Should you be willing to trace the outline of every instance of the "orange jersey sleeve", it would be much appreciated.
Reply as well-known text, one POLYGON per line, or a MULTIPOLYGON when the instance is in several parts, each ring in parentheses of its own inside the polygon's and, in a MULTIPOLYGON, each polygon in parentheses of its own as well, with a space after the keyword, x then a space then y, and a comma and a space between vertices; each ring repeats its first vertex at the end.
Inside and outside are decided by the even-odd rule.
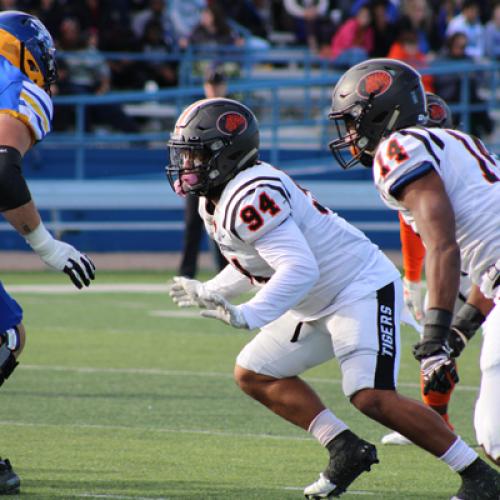
POLYGON ((422 272, 425 255, 425 249, 420 237, 413 231, 410 225, 406 224, 401 215, 399 213, 400 227, 400 235, 403 261, 404 275, 407 280, 414 282, 419 282, 421 279, 422 272))

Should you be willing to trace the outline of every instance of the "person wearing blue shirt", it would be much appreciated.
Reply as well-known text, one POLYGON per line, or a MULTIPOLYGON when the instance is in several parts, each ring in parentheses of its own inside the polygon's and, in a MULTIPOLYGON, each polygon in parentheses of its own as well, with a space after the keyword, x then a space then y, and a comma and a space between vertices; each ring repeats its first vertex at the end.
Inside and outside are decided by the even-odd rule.
MULTIPOLYGON (((45 26, 35 17, 20 11, 5 11, 0 13, 0 210, 5 218, 47 265, 67 274, 75 286, 79 289, 89 285, 94 278, 95 267, 90 258, 67 243, 54 239, 44 226, 22 172, 22 158, 33 145, 43 140, 50 131, 53 114, 53 108, 50 96, 50 85, 56 81, 57 74, 54 56, 55 52, 53 41, 45 26)), ((0 386, 8 379, 18 364, 18 359, 25 345, 26 333, 23 323, 23 312, 21 307, 8 293, 0 282, 0 386)), ((20 478, 14 471, 8 459, 0 459, 0 495, 20 492, 20 478)))

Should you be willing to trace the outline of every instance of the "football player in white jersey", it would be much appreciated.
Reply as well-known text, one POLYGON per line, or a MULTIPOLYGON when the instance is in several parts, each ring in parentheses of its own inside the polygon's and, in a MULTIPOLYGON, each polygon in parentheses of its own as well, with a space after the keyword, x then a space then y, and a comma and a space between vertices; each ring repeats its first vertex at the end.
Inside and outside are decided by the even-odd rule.
POLYGON ((451 431, 436 413, 421 403, 399 395, 395 389, 399 362, 399 320, 402 303, 402 287, 398 270, 365 235, 319 203, 282 171, 259 160, 259 131, 255 116, 247 107, 233 100, 217 98, 195 102, 179 116, 169 142, 171 163, 166 169, 172 188, 179 194, 190 192, 200 197, 200 213, 211 236, 217 243, 230 264, 210 281, 203 283, 178 277, 171 289, 172 299, 180 306, 201 306, 203 316, 218 319, 237 328, 261 330, 238 355, 234 372, 236 381, 243 391, 283 418, 309 432, 328 450, 330 458, 326 470, 304 492, 307 498, 323 498, 340 495, 365 470, 378 461, 375 447, 357 436, 323 404, 320 398, 299 376, 305 370, 336 357, 341 367, 343 391, 356 408, 371 418, 401 433, 463 474, 463 484, 470 489, 494 490, 496 474, 476 453, 451 431), (260 288, 250 300, 236 306, 227 300, 252 286, 260 288))
MULTIPOLYGON (((334 88, 330 118, 337 124, 338 138, 330 143, 331 150, 343 168, 349 168, 359 162, 373 169, 374 181, 382 199, 390 208, 399 210, 405 220, 419 233, 426 248, 426 273, 429 296, 422 339, 414 348, 414 356, 420 361, 426 390, 446 391, 458 380, 454 360, 494 308, 500 292, 500 172, 497 162, 479 139, 455 130, 422 127, 426 120, 426 100, 419 73, 411 67, 399 61, 387 59, 372 59, 354 66, 345 73, 334 88), (467 301, 452 319, 452 313, 458 290, 461 269, 469 275, 473 285, 467 301)), ((481 408, 482 422, 476 432, 487 454, 498 464, 500 449, 498 420, 500 400, 497 390, 481 408), (491 413, 485 415, 487 405, 491 413)), ((500 381, 500 325, 495 325, 495 335, 485 335, 481 366, 483 379, 480 400, 485 400, 483 390, 500 381)))
MULTIPOLYGON (((425 249, 420 238, 413 230, 410 225, 406 223, 401 215, 399 214, 401 247, 404 277, 403 282, 403 289, 405 305, 411 313, 418 324, 422 324, 425 315, 424 306, 424 286, 422 282, 422 274, 425 255, 425 249)), ((427 110, 427 116, 426 127, 453 128, 452 116, 450 108, 442 98, 434 93, 426 92, 427 110)), ((448 408, 453 388, 452 386, 447 392, 430 391, 425 395, 421 384, 421 397, 424 402, 440 414, 453 430, 448 414, 448 408)), ((470 281, 466 275, 461 278, 460 289, 455 306, 455 312, 463 305, 470 290, 470 281)), ((413 444, 408 439, 396 432, 392 432, 383 436, 381 443, 386 444, 404 445, 413 444)))
MULTIPOLYGON (((72 282, 79 288, 89 285, 94 276, 94 266, 90 259, 70 245, 54 239, 44 226, 33 201, 21 169, 22 157, 36 143, 43 140, 50 131, 53 109, 49 91, 50 85, 57 79, 52 38, 42 23, 35 17, 19 11, 5 11, 0 13, 0 210, 6 219, 27 242, 46 264, 69 275, 72 282)), ((5 290, 0 281, 0 386, 9 377, 18 364, 17 360, 25 344, 25 331, 22 321, 22 308, 5 290)), ((0 495, 19 492, 20 480, 14 471, 8 459, 0 460, 0 495)))

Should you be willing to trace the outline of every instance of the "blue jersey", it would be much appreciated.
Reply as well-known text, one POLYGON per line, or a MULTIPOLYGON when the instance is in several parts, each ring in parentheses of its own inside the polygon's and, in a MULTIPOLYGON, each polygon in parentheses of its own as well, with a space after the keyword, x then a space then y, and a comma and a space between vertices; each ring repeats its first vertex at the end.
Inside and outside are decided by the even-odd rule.
MULTIPOLYGON (((23 122, 30 130, 33 142, 40 142, 51 130, 51 123, 53 116, 53 107, 51 99, 46 92, 35 84, 15 66, 10 63, 7 59, 0 55, 0 113, 8 114, 23 122)), ((18 303, 8 294, 0 281, 0 333, 17 325, 22 322, 22 310, 18 303)), ((0 145, 3 142, 0 136, 0 145)))
POLYGON ((6 291, 0 281, 0 332, 4 332, 8 329, 13 327, 17 325, 21 322, 22 318, 22 310, 20 306, 6 291))
POLYGON ((35 84, 15 66, 2 56, 0 56, 0 113, 6 113, 22 121, 29 128, 34 142, 40 142, 51 130, 51 124, 53 116, 53 107, 51 99, 47 93, 35 84))

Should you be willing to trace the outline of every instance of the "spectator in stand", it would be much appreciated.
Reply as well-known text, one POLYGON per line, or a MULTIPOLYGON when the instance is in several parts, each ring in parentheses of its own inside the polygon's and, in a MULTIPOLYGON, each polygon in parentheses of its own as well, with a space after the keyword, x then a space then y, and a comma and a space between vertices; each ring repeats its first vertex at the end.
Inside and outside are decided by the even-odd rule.
POLYGON ((331 54, 334 66, 341 68, 347 68, 368 58, 368 55, 374 50, 374 31, 371 25, 371 14, 368 6, 362 6, 354 17, 349 19, 343 23, 333 37, 331 45, 331 54))
POLYGON ((395 40, 395 24, 391 19, 388 7, 389 3, 388 0, 376 0, 371 3, 372 24, 374 35, 374 44, 373 49, 370 53, 370 57, 386 57, 391 47, 395 40))
POLYGON ((462 9, 460 14, 452 19, 449 24, 446 32, 447 38, 456 33, 463 33, 466 37, 467 41, 467 45, 465 50, 465 54, 470 57, 476 59, 483 57, 484 53, 484 43, 483 39, 484 29, 480 21, 479 14, 479 5, 477 1, 466 0, 463 4, 462 9))
MULTIPOLYGON (((124 90, 131 89, 139 89, 143 88, 146 78, 145 76, 144 63, 130 58, 125 58, 120 54, 118 59, 109 59, 107 63, 111 71, 111 87, 114 89, 124 90)), ((106 31, 99 45, 101 50, 108 52, 114 52, 118 53, 127 52, 131 53, 140 51, 140 42, 135 36, 130 26, 125 24, 110 22, 106 31)))
POLYGON ((134 15, 131 25, 135 36, 139 40, 143 39, 145 32, 146 26, 149 21, 154 20, 161 23, 163 28, 164 41, 168 45, 173 47, 176 43, 172 23, 168 14, 165 0, 149 0, 148 8, 141 11, 138 14, 134 15))
POLYGON ((202 12, 207 6, 207 0, 169 0, 167 4, 167 14, 172 23, 174 33, 180 47, 184 48, 188 45, 190 36, 194 29, 200 22, 202 12))
MULTIPOLYGON (((437 75, 435 77, 435 85, 436 91, 449 105, 461 103, 461 95, 462 75, 456 73, 437 75)), ((467 36, 462 33, 454 33, 446 42, 442 57, 440 62, 455 61, 461 61, 463 62, 472 61, 472 58, 466 54, 467 40, 467 36)), ((470 133, 478 137, 491 134, 494 129, 494 123, 486 109, 482 111, 475 111, 470 114, 470 133)), ((478 91, 479 83, 477 74, 471 72, 468 79, 470 103, 474 104, 485 103, 480 97, 478 91)), ((453 117, 454 124, 458 125, 460 121, 460 115, 454 112, 453 117)))
POLYGON ((199 23, 195 27, 190 35, 188 40, 191 45, 215 46, 220 45, 242 45, 245 41, 230 27, 226 14, 217 3, 212 3, 202 10, 199 23))
POLYGON ((321 31, 321 26, 328 14, 329 4, 328 0, 284 0, 284 6, 287 13, 293 18, 294 24, 294 29, 296 40, 299 44, 305 44, 314 52, 318 51, 320 43, 318 35, 321 31))
POLYGON ((435 12, 437 31, 439 37, 443 44, 446 37, 446 31, 451 20, 460 13, 460 9, 458 5, 456 0, 450 0, 440 1, 434 0, 435 6, 435 12))
MULTIPOLYGON (((391 47, 387 56, 388 58, 400 60, 407 63, 420 71, 420 70, 424 69, 428 62, 428 57, 420 51, 418 43, 418 34, 414 31, 408 30, 400 33, 395 43, 391 47)), ((427 92, 434 92, 434 86, 433 77, 430 75, 422 75, 422 82, 427 92)))
MULTIPOLYGON (((352 2, 344 0, 339 0, 335 3, 340 9, 344 18, 349 17, 354 17, 357 13, 360 8, 366 6, 373 7, 374 4, 378 3, 377 0, 356 0, 352 2)), ((391 23, 395 23, 399 18, 399 8, 400 0, 387 0, 382 2, 385 4, 386 15, 388 19, 391 23)))
POLYGON ((438 31, 432 16, 432 11, 429 6, 427 0, 404 0, 401 6, 401 16, 397 26, 397 34, 410 31, 416 32, 419 53, 426 54, 438 51, 441 45, 442 41, 439 37, 438 31))
MULTIPOLYGON (((61 36, 59 42, 59 49, 72 53, 64 56, 60 65, 63 69, 62 76, 58 82, 57 91, 62 94, 90 94, 101 95, 107 93, 110 89, 110 69, 106 62, 97 49, 98 40, 96 33, 84 34, 81 30, 79 22, 73 18, 66 18, 61 25, 61 36)), ((119 105, 112 104, 87 106, 86 126, 89 130, 94 123, 101 123, 109 125, 118 130, 128 132, 137 132, 138 128, 134 120, 125 114, 119 105)), ((66 127, 69 123, 57 123, 66 127)), ((68 116, 67 112, 60 115, 68 116)))
MULTIPOLYGON (((146 24, 141 42, 142 52, 154 55, 166 55, 172 53, 174 49, 173 45, 169 45, 166 41, 167 37, 165 36, 162 21, 151 18, 146 24)), ((175 86, 177 83, 177 63, 174 61, 153 61, 146 63, 144 68, 147 81, 155 81, 160 87, 169 86, 175 86)))
MULTIPOLYGON (((184 213, 185 227, 181 262, 178 274, 191 279, 195 277, 198 269, 197 264, 201 243, 205 233, 203 221, 198 211, 199 203, 199 197, 192 194, 187 194, 185 198, 185 209, 184 213)), ((204 77, 204 92, 206 98, 225 97, 227 94, 227 86, 225 74, 219 67, 213 67, 208 69, 204 77)), ((228 263, 213 240, 210 239, 209 244, 211 246, 217 271, 221 271, 228 263)))
POLYGON ((267 0, 257 0, 259 1, 245 0, 238 1, 230 0, 219 0, 217 2, 224 11, 228 17, 232 19, 242 26, 247 29, 255 36, 263 39, 267 39, 270 27, 268 23, 269 15, 269 6, 267 0))
POLYGON ((486 24, 484 35, 484 39, 485 55, 492 59, 500 60, 500 2, 497 2, 494 6, 492 15, 492 19, 486 24))
POLYGON ((244 45, 245 41, 239 34, 230 27, 226 14, 217 3, 212 3, 205 8, 202 12, 199 24, 195 27, 188 40, 188 45, 197 46, 203 49, 208 49, 212 50, 208 67, 206 62, 200 62, 195 69, 195 73, 202 75, 214 66, 219 66, 227 76, 236 77, 239 73, 239 58, 237 53, 233 62, 232 52, 227 50, 226 47, 235 47, 244 45))

